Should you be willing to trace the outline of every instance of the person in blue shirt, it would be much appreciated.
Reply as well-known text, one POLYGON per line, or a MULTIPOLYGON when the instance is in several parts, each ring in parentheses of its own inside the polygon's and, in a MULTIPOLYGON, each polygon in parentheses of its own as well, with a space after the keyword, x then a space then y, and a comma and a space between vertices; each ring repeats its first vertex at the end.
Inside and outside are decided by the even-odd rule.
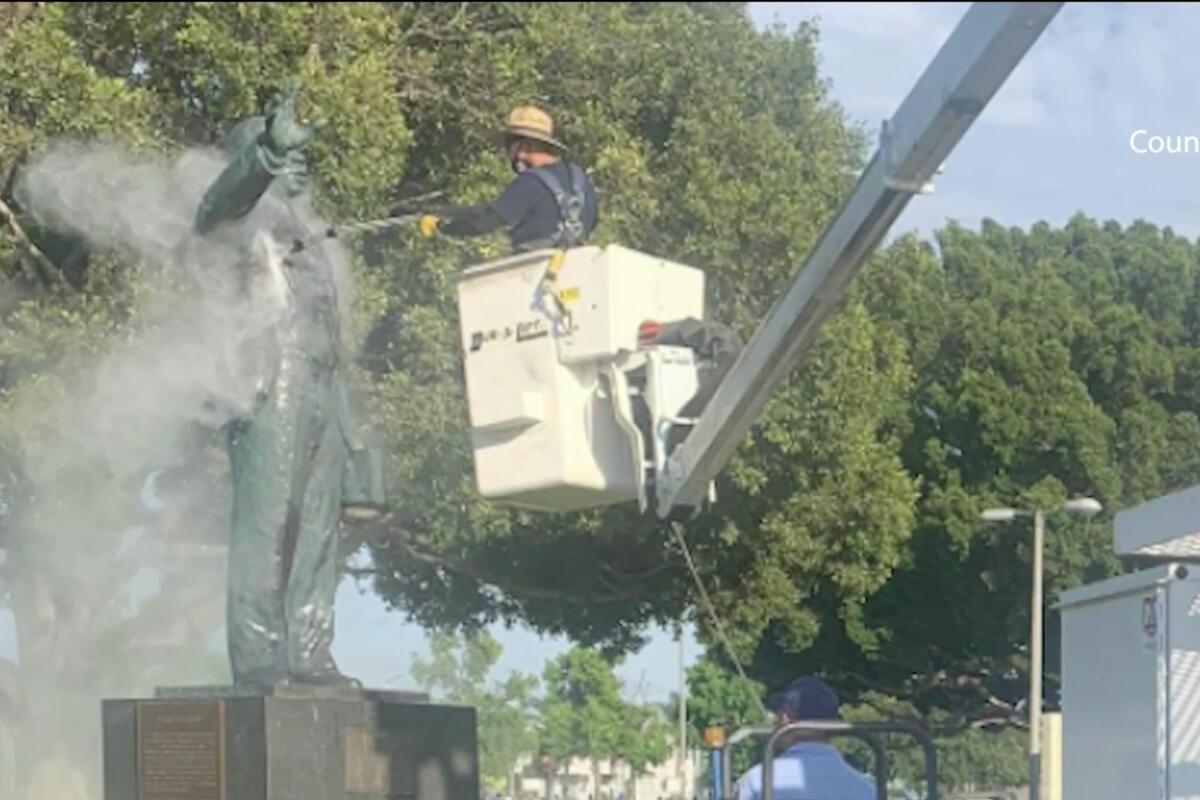
POLYGON ((495 200, 455 211, 441 217, 426 215, 419 220, 420 232, 427 238, 439 233, 454 238, 482 236, 501 229, 507 230, 514 252, 525 252, 550 248, 568 249, 584 245, 598 222, 598 204, 595 186, 583 168, 564 159, 566 148, 555 136, 553 118, 535 106, 521 106, 510 114, 505 132, 507 154, 516 176, 495 200))
MULTIPOLYGON (((798 732, 792 736, 785 736, 780 744, 783 749, 775 758, 773 765, 774 799, 779 800, 877 800, 874 783, 845 762, 838 751, 817 737, 798 732)), ((778 726, 801 720, 832 720, 840 718, 838 696, 834 690, 818 678, 805 675, 768 699, 768 707, 775 713, 778 726)), ((736 800, 760 800, 762 796, 762 766, 758 765, 745 773, 737 782, 736 800)))
MULTIPOLYGON (((584 169, 566 158, 566 146, 556 137, 553 117, 536 106, 520 106, 510 113, 504 133, 506 152, 516 176, 495 200, 447 212, 440 216, 424 214, 418 222, 420 233, 428 239, 440 234, 453 238, 477 237, 506 229, 515 254, 554 248, 564 250, 585 245, 598 224, 599 211, 596 187, 584 169)), ((645 321, 641 338, 643 346, 662 345, 689 348, 698 355, 700 387, 694 397, 678 412, 681 417, 699 417, 744 346, 734 328, 713 321, 690 318, 681 320, 645 321)), ((677 425, 672 428, 667 448, 674 449, 691 432, 691 426, 677 425)))

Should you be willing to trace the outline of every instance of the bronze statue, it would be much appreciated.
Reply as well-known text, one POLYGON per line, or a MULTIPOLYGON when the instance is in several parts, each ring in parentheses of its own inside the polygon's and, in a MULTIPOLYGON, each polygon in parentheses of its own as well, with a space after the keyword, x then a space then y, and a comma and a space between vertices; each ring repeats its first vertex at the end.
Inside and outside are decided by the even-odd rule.
POLYGON ((234 482, 232 527, 228 567, 228 649, 235 685, 269 689, 291 684, 358 687, 357 681, 342 675, 331 653, 338 568, 337 536, 342 515, 349 510, 358 519, 382 510, 382 486, 365 449, 358 445, 349 407, 342 296, 334 262, 319 246, 286 255, 284 244, 312 234, 292 205, 306 187, 307 170, 303 151, 319 126, 299 123, 294 108, 299 85, 292 85, 268 117, 252 117, 237 124, 224 141, 227 164, 202 200, 193 226, 204 242, 219 243, 236 253, 236 282, 248 292, 265 276, 272 276, 283 300, 277 319, 256 334, 253 351, 245 354, 249 368, 259 370, 257 394, 251 411, 239 414, 228 426, 227 448, 234 482), (261 249, 263 235, 281 246, 275 251, 261 249))

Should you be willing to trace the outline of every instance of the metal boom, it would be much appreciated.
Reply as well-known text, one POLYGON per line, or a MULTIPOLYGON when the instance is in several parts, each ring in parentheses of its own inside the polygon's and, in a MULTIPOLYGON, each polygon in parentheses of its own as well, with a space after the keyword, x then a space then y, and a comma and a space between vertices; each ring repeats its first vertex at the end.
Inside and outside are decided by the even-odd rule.
POLYGON ((675 508, 700 505, 710 484, 760 414, 770 395, 812 344, 823 322, 836 309, 850 282, 915 193, 928 193, 933 175, 1058 12, 1063 3, 974 3, 881 133, 879 147, 855 187, 781 297, 772 308, 714 394, 689 436, 672 454, 657 484, 658 516, 667 518, 675 508))

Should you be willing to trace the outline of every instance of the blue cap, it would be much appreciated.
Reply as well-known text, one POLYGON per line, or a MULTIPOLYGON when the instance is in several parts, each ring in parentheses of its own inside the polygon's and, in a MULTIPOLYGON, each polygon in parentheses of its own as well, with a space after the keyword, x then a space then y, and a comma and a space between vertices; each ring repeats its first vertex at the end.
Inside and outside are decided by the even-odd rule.
POLYGON ((822 720, 839 718, 839 699, 836 692, 824 682, 814 676, 805 676, 794 681, 782 690, 771 695, 767 702, 768 707, 777 714, 785 714, 792 720, 822 720))

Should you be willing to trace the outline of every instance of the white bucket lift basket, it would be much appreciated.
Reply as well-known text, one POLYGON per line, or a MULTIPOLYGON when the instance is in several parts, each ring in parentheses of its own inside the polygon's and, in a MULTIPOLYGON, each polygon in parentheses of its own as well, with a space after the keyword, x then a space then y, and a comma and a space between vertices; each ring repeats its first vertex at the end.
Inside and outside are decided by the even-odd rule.
POLYGON ((458 276, 458 302, 477 486, 482 496, 514 506, 541 511, 571 511, 636 500, 646 507, 646 477, 663 464, 665 434, 672 424, 688 424, 674 417, 698 389, 694 354, 686 348, 660 347, 638 350, 639 325, 649 320, 663 323, 689 318, 703 319, 704 276, 697 270, 617 246, 588 247, 569 250, 554 284, 544 281, 554 250, 523 254, 469 268, 458 276), (649 421, 639 425, 634 418, 639 396, 649 421))

